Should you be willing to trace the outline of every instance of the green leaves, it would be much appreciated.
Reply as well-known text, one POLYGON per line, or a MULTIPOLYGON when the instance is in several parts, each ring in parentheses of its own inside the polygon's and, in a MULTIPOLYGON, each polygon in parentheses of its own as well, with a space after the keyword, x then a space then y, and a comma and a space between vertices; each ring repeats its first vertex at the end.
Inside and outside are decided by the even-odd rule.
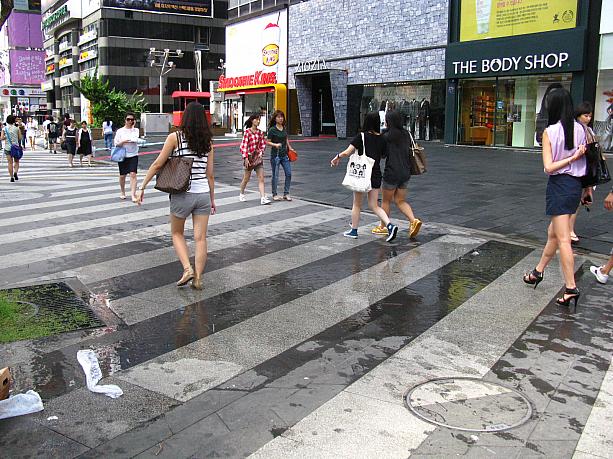
POLYGON ((144 95, 136 91, 130 95, 110 87, 109 82, 102 77, 98 77, 98 67, 92 76, 88 75, 82 77, 80 82, 71 82, 74 87, 80 91, 83 96, 91 102, 92 115, 94 119, 93 126, 100 127, 103 121, 108 118, 112 120, 115 127, 119 127, 123 126, 123 122, 126 112, 134 112, 138 119, 139 115, 147 110, 147 105, 144 95))

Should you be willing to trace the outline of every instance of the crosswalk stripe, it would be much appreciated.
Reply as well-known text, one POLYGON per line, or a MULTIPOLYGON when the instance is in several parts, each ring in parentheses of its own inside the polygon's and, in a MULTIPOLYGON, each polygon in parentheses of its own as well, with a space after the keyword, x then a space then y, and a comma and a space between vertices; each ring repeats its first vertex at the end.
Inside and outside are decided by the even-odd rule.
MULTIPOLYGON (((118 232, 111 235, 97 237, 82 241, 77 244, 69 242, 20 252, 18 258, 14 254, 0 255, 0 265, 4 268, 21 266, 41 261, 92 250, 97 250, 115 245, 122 244, 158 236, 169 236, 168 223, 159 225, 118 232)), ((116 223, 136 222, 140 220, 152 217, 159 217, 168 215, 168 207, 149 212, 145 211, 130 215, 95 220, 79 223, 79 230, 83 230, 86 223, 88 228, 96 228, 105 223, 109 225, 116 223)), ((211 218, 209 226, 229 221, 255 216, 260 216, 271 212, 271 208, 267 206, 255 206, 244 209, 218 214, 211 218)), ((41 236, 41 229, 27 231, 12 235, 11 242, 22 241, 37 237, 48 236, 54 234, 62 234, 68 230, 74 230, 74 224, 45 228, 45 234, 41 236)), ((295 200, 284 204, 285 208, 294 208, 309 205, 304 201, 295 200)), ((189 218, 186 223, 186 229, 191 229, 191 221, 189 218)), ((231 196, 226 202, 235 202, 236 198, 231 196)), ((248 194, 247 199, 253 199, 248 194)))
MULTIPOLYGON (((100 212, 117 209, 119 203, 116 195, 104 194, 100 194, 94 197, 90 196, 85 196, 57 201, 50 201, 33 204, 19 205, 6 208, 0 209, 0 214, 12 212, 18 212, 85 203, 86 206, 65 210, 59 210, 23 216, 9 218, 5 218, 0 221, 0 227, 5 226, 22 223, 37 222, 52 219, 100 212), (95 205, 97 201, 107 200, 114 199, 115 203, 100 205, 95 205)), ((146 204, 168 201, 168 195, 152 188, 147 191, 146 204)), ((223 186, 215 189, 216 193, 223 193, 233 191, 233 188, 227 188, 223 186)))
MULTIPOLYGON (((82 266, 73 270, 63 271, 45 276, 27 280, 27 282, 46 280, 65 277, 77 277, 86 284, 94 284, 113 277, 121 276, 155 267, 176 260, 176 253, 172 247, 165 247, 160 249, 89 265, 82 266)), ((297 230, 325 223, 349 215, 348 210, 336 208, 330 209, 322 208, 322 211, 283 220, 282 216, 270 223, 234 231, 230 233, 207 237, 208 253, 218 252, 231 247, 235 247, 247 242, 267 237, 271 234, 279 235, 293 232, 297 230)), ((194 242, 190 240, 186 242, 190 250, 194 249, 194 242)))
POLYGON ((387 360, 275 439, 266 444, 250 457, 256 458, 301 457, 305 449, 316 448, 325 457, 335 451, 342 451, 346 457, 407 457, 407 452, 416 449, 436 427, 413 416, 402 403, 405 391, 417 384, 435 378, 459 376, 482 377, 551 300, 564 282, 554 261, 548 270, 551 276, 534 291, 528 291, 523 283, 518 282, 527 266, 534 266, 540 257, 540 251, 534 251, 485 288, 387 360), (487 314, 488 321, 499 323, 495 340, 483 340, 483 314, 487 314), (513 321, 509 315, 509 303, 501 299, 513 298, 513 321), (389 426, 393 426, 394 441, 390 441, 389 426), (367 437, 354 434, 367 431, 372 433, 367 437), (331 436, 326 433, 333 432, 338 435, 331 436), (439 337, 441 333, 445 334, 444 340, 439 337))
MULTIPOLYGON (((221 368, 220 377, 213 376, 205 383, 195 385, 180 384, 173 389, 174 393, 166 395, 185 401, 266 360, 301 342, 315 334, 361 310, 450 262, 481 244, 485 241, 466 237, 460 244, 456 237, 443 236, 421 246, 415 250, 410 250, 335 282, 269 310, 179 349, 120 373, 118 378, 154 391, 160 391, 160 386, 147 381, 157 381, 156 373, 165 365, 181 359, 192 358, 204 362, 201 355, 206 355, 207 369, 214 375, 216 363, 221 368), (250 337, 248 349, 239 344, 245 335, 250 337), (372 281, 385 278, 385 282, 378 282, 376 290, 372 290, 372 281), (234 371, 228 371, 229 363, 234 371)), ((351 245, 337 236, 318 241, 320 247, 331 246, 331 251, 325 254, 338 253, 351 245)), ((208 284, 214 288, 220 285, 220 279, 216 279, 208 284)), ((247 269, 240 269, 240 273, 251 272, 247 269)), ((313 253, 313 258, 322 256, 317 253, 313 253)), ((263 263, 257 263, 261 271, 263 263)), ((263 279, 273 274, 268 272, 263 279)), ((289 264, 288 268, 297 266, 289 264)))
MULTIPOLYGON (((147 297, 156 298, 155 303, 143 299, 141 294, 121 298, 110 303, 110 308, 128 324, 133 324, 179 308, 185 305, 210 298, 307 264, 317 261, 348 249, 373 242, 370 238, 354 240, 335 235, 292 247, 288 249, 204 274, 203 283, 209 287, 201 292, 195 291, 183 291, 177 296, 177 288, 173 283, 161 286, 146 292, 147 297)), ((365 226, 360 229, 366 230, 365 226)))

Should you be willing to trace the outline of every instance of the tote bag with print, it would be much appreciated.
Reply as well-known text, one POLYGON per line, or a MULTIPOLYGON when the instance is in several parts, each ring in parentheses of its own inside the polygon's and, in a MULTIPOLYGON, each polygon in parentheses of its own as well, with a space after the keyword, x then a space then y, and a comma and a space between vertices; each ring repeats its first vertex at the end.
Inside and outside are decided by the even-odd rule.
POLYGON ((362 137, 363 153, 361 154, 357 151, 352 154, 349 158, 347 169, 342 185, 351 191, 364 193, 369 191, 372 189, 371 182, 371 176, 375 160, 367 156, 366 152, 364 135, 362 132, 362 137))

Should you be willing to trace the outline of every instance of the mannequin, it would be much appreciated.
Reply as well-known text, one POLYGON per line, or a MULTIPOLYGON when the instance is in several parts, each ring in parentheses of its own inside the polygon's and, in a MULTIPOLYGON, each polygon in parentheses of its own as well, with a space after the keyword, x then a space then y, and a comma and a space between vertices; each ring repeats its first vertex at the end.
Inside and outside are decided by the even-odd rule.
MULTIPOLYGON (((418 114, 419 120, 419 140, 426 140, 426 131, 429 130, 430 105, 429 101, 424 97, 419 104, 419 110, 418 114)), ((429 135, 428 138, 429 141, 429 135)))
POLYGON ((419 103, 413 96, 413 98, 409 103, 409 123, 410 131, 412 136, 415 137, 415 125, 418 115, 419 107, 419 103))

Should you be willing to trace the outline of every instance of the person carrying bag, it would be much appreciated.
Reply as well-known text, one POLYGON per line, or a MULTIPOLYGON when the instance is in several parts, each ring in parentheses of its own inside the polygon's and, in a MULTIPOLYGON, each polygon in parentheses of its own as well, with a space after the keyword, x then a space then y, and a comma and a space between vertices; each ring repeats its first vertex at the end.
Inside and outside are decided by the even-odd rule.
MULTIPOLYGON (((372 189, 371 180, 372 173, 375 160, 369 157, 364 153, 357 150, 349 157, 345 176, 343 180, 342 185, 353 192, 366 193, 372 189)), ((362 132, 362 144, 364 144, 364 135, 362 132)))
POLYGON ((1 139, 5 140, 4 147, 4 153, 7 158, 7 163, 11 183, 18 180, 19 162, 23 155, 23 150, 21 146, 21 135, 18 127, 16 124, 16 119, 14 115, 9 115, 6 119, 7 126, 1 130, 1 139))

